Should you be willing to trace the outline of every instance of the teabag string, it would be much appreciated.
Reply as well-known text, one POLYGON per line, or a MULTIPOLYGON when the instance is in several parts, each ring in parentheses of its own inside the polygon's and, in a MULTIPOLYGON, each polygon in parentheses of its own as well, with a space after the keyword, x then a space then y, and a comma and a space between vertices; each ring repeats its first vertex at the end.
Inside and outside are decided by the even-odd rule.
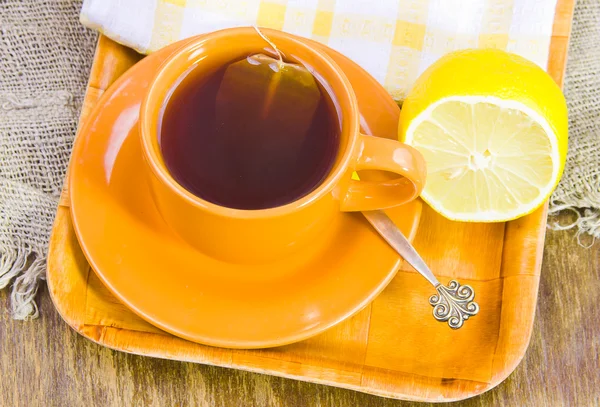
POLYGON ((236 175, 240 182, 250 182, 261 179, 261 174, 274 171, 284 172, 296 163, 298 159, 320 101, 320 91, 314 77, 304 66, 284 61, 282 55, 275 45, 257 29, 258 34, 275 50, 277 58, 263 54, 256 54, 229 65, 225 72, 216 97, 215 126, 223 146, 227 149, 232 162, 226 164, 236 175))

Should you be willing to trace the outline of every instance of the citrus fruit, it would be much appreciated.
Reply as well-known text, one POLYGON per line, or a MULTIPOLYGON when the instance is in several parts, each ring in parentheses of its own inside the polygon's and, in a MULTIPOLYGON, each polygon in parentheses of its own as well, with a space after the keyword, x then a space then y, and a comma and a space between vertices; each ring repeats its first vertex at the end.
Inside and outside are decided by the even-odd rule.
POLYGON ((458 51, 444 56, 427 69, 418 79, 403 104, 400 118, 399 133, 400 140, 418 149, 427 160, 428 178, 422 197, 433 209, 448 218, 461 221, 484 222, 504 221, 517 218, 533 211, 545 202, 556 186, 562 174, 567 153, 568 125, 566 102, 560 89, 548 74, 536 65, 519 56, 498 50, 487 49, 458 51))

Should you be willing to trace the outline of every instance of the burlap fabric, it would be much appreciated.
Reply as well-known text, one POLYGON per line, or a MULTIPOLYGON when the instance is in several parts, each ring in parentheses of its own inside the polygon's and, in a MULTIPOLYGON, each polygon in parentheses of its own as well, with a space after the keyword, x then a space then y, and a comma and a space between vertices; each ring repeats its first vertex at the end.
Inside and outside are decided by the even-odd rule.
POLYGON ((575 8, 564 89, 569 111, 569 150, 565 172, 559 186, 553 195, 550 210, 552 214, 565 209, 575 213, 575 222, 565 225, 559 225, 550 218, 549 226, 556 229, 578 227, 578 238, 584 235, 590 235, 592 239, 588 239, 582 244, 593 244, 600 236, 600 0, 578 0, 575 8))
MULTIPOLYGON (((81 27, 78 18, 81 0, 0 0, 0 289, 12 283, 11 310, 15 318, 23 319, 37 316, 34 298, 39 282, 44 277, 47 244, 69 157, 95 46, 96 34, 81 27)), ((565 89, 570 109, 570 148, 566 172, 553 198, 552 211, 571 209, 578 213, 576 223, 557 227, 577 226, 581 232, 600 237, 600 76, 596 72, 600 67, 600 0, 579 0, 576 8, 565 89)))
POLYGON ((0 0, 0 289, 12 283, 11 311, 15 318, 22 319, 38 315, 34 299, 40 279, 44 277, 48 239, 62 186, 93 56, 96 34, 80 25, 78 18, 81 2, 70 0, 0 0))

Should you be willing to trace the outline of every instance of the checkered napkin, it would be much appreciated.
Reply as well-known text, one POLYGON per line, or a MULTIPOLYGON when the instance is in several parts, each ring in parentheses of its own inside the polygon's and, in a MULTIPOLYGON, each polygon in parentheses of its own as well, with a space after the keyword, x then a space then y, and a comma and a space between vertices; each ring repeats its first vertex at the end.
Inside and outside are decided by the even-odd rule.
POLYGON ((402 100, 419 74, 441 56, 453 50, 478 47, 491 47, 503 49, 522 55, 545 69, 547 64, 556 0, 84 0, 81 15, 83 24, 143 53, 150 53, 180 39, 229 27, 254 25, 278 29, 319 41, 346 55, 362 66, 386 88, 395 99, 402 100))

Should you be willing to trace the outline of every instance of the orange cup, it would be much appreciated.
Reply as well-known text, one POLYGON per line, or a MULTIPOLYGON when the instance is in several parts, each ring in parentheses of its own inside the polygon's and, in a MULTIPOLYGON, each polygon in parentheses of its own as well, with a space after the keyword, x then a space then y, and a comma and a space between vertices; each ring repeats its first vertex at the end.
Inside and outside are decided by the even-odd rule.
POLYGON ((187 242, 209 255, 230 262, 246 263, 269 262, 291 254, 310 244, 327 244, 322 237, 343 212, 383 209, 399 205, 415 199, 420 193, 425 181, 425 163, 418 150, 397 141, 360 134, 360 115, 355 94, 346 76, 331 58, 298 38, 276 30, 262 30, 283 52, 312 69, 336 101, 341 120, 340 145, 333 166, 325 180, 309 194, 289 204, 268 209, 244 210, 223 207, 197 197, 176 182, 165 166, 158 141, 159 125, 164 102, 183 74, 193 66, 209 75, 229 63, 255 53, 264 53, 268 46, 253 28, 233 28, 198 37, 169 56, 152 82, 140 110, 141 143, 155 202, 165 221, 187 242), (360 181, 352 178, 353 172, 361 170, 377 170, 398 174, 397 179, 385 181, 360 181))

